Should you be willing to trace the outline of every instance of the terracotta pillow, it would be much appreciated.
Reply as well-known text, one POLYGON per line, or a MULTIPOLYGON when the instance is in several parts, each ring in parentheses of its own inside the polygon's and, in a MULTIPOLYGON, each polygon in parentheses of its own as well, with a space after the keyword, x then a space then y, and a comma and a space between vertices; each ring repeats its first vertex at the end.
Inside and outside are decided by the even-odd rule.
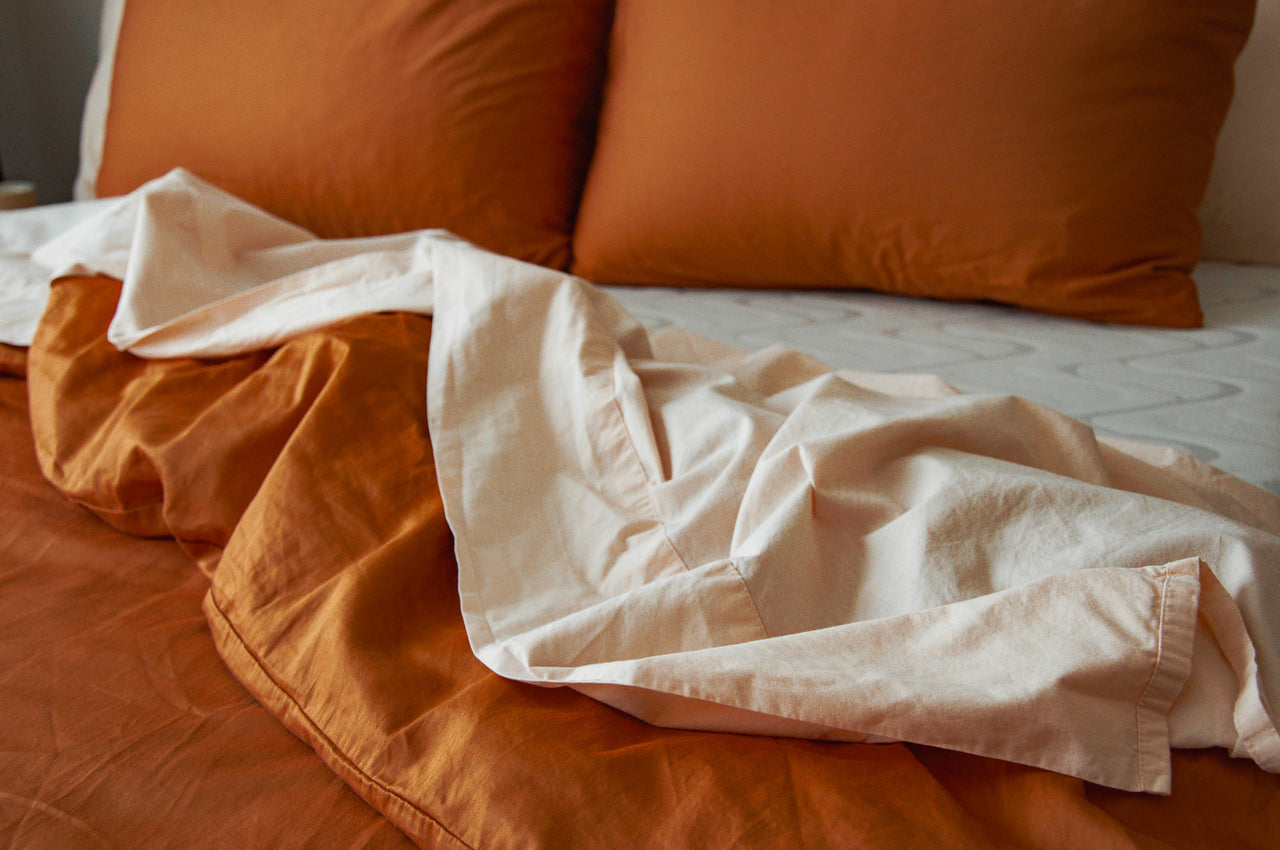
POLYGON ((593 136, 611 5, 604 0, 275 0, 126 0, 116 46, 97 195, 121 194, 180 165, 259 206, 327 237, 347 237, 443 226, 492 250, 548 265, 567 265, 569 235, 593 136))
POLYGON ((843 1, 619 0, 599 140, 575 234, 575 271, 596 281, 680 285, 856 287, 948 299, 986 299, 1096 320, 1175 326, 1195 326, 1202 320, 1190 271, 1200 252, 1196 210, 1207 181, 1215 140, 1231 95, 1233 62, 1248 34, 1253 0, 1047 0, 1032 7, 993 0, 843 1))

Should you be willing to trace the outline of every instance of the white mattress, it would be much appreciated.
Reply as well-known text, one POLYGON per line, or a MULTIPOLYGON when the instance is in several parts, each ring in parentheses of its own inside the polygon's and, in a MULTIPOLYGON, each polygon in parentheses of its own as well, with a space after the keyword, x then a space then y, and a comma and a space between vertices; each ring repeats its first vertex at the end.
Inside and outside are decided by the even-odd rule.
POLYGON ((1280 267, 1203 263, 1196 272, 1207 324, 1200 330, 1165 330, 1102 325, 1037 315, 1000 306, 940 303, 857 292, 801 292, 609 288, 622 304, 650 328, 675 325, 748 350, 778 343, 809 353, 835 368, 936 374, 963 391, 1009 393, 1026 397, 1086 422, 1100 434, 1178 448, 1280 496, 1280 267))

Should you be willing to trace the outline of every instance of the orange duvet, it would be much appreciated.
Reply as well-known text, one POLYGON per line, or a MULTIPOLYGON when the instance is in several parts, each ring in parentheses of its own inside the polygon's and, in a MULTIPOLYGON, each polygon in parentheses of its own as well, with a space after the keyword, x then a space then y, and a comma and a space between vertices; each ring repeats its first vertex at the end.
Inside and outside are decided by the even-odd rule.
POLYGON ((569 689, 547 689, 500 679, 472 656, 460 615, 452 543, 435 482, 423 396, 431 320, 403 314, 370 315, 261 353, 215 361, 136 359, 105 340, 121 287, 108 277, 58 281, 30 354, 4 350, 0 581, 0 836, 11 846, 395 846, 402 832, 427 847, 1166 847, 1274 846, 1280 827, 1280 778, 1218 751, 1175 751, 1170 797, 1114 792, 1042 770, 904 744, 831 743, 654 728, 569 689), (210 647, 271 716, 256 706, 228 676, 210 647), (381 818, 333 779, 334 773, 381 814, 381 818), (281 729, 311 745, 315 759, 281 729))

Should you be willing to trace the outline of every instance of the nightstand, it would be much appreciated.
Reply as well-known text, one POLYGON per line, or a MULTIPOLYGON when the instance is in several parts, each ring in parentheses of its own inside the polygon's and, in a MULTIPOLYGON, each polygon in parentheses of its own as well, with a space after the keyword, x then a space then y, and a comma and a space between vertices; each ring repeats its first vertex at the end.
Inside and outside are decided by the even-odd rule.
POLYGON ((9 180, 0 181, 0 210, 9 210, 37 206, 37 196, 35 184, 27 181, 9 180))

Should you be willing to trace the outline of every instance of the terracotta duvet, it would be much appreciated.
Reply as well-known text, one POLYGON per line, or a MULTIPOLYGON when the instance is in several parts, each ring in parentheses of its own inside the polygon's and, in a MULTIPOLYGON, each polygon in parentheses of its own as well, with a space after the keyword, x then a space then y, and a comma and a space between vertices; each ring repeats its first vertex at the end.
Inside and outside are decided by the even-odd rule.
POLYGON ((5 519, 0 544, 4 716, 20 720, 0 733, 0 796, 15 846, 133 845, 392 846, 405 834, 422 846, 1268 846, 1280 832, 1275 725, 1276 510, 1273 498, 1181 458, 1100 443, 1056 415, 1015 401, 958 397, 935 383, 836 374, 782 351, 748 356, 678 334, 651 339, 590 286, 499 260, 444 237, 432 256, 410 244, 404 274, 429 259, 431 312, 364 311, 276 340, 212 333, 277 308, 243 265, 238 289, 149 323, 128 307, 131 294, 165 283, 164 262, 143 278, 71 269, 55 283, 30 350, 4 349, 5 519), (196 356, 138 357, 107 337, 170 322, 165 345, 224 345, 196 356))

